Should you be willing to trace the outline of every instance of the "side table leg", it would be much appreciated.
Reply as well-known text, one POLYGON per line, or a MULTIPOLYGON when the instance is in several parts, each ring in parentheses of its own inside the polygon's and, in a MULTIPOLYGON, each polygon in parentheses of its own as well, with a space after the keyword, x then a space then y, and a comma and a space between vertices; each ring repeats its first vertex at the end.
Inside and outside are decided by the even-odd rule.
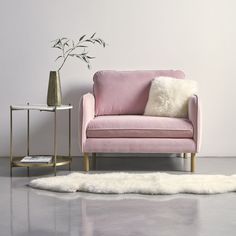
MULTIPOLYGON (((29 126, 30 118, 30 112, 31 111, 27 110, 27 156, 31 155, 29 153, 29 139, 30 137, 29 138, 30 128, 30 124, 29 126)), ((27 167, 27 174, 29 178, 29 167, 27 167)), ((29 103, 26 104, 29 106, 29 103)))
MULTIPOLYGON (((71 164, 72 160, 71 155, 71 109, 69 109, 69 160, 70 158, 69 167, 69 171, 71 171, 71 164)), ((70 103, 69 105, 71 105, 70 103)))
POLYGON ((57 109, 55 105, 54 114, 54 174, 56 177, 56 171, 57 155, 57 109))
POLYGON ((13 143, 13 139, 12 135, 13 137, 13 133, 12 126, 13 126, 12 123, 13 123, 12 116, 12 106, 10 106, 10 175, 12 178, 12 153, 13 143))

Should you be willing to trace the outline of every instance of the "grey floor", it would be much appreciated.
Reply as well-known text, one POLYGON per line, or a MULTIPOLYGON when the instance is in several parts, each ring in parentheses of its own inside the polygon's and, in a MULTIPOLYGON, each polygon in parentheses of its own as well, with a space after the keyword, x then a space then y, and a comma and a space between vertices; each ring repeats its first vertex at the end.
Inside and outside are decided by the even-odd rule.
MULTIPOLYGON (((230 236, 236 235, 236 193, 231 193, 215 195, 200 195, 182 194, 170 196, 156 196, 131 194, 123 195, 109 195, 82 193, 57 193, 32 189, 26 186, 31 179, 53 174, 50 169, 34 169, 30 171, 31 177, 26 177, 26 170, 22 168, 14 168, 13 173, 14 177, 10 179, 8 158, 0 158, 0 236, 14 235, 19 236, 49 236, 53 235, 62 236, 66 235, 93 236, 136 236, 155 235, 162 236, 166 235, 197 236, 230 236)), ((105 157, 99 157, 97 161, 97 171, 167 171, 171 173, 188 173, 189 167, 189 159, 173 157, 129 157, 122 156, 113 158, 105 157)), ((197 173, 212 174, 232 174, 236 172, 236 158, 230 157, 202 157, 197 159, 197 173)), ((81 170, 81 158, 74 158, 72 167, 74 172, 81 170)), ((65 169, 59 168, 58 175, 69 173, 65 169)))

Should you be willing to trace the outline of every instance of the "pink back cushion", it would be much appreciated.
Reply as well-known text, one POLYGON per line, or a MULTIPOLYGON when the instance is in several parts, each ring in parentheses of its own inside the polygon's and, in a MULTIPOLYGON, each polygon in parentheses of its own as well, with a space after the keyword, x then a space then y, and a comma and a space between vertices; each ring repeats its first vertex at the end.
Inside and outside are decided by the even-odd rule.
POLYGON ((93 78, 94 82, 94 93, 96 105, 95 111, 96 115, 139 115, 144 113, 145 107, 148 99, 151 82, 155 77, 162 76, 166 76, 181 79, 183 79, 185 76, 183 72, 178 70, 166 70, 144 71, 110 71, 99 71, 95 73, 93 78))

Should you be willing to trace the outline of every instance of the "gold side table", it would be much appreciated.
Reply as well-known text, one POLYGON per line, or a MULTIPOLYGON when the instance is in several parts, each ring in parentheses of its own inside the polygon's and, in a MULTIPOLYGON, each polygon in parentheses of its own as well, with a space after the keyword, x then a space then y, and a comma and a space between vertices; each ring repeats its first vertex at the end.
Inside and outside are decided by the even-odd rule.
MULTIPOLYGON (((54 169, 54 175, 56 175, 56 167, 58 166, 69 165, 69 170, 71 170, 71 164, 72 160, 71 155, 71 111, 73 107, 73 106, 69 105, 53 106, 48 106, 44 104, 42 105, 30 105, 28 102, 27 105, 11 105, 10 108, 10 176, 12 176, 12 168, 15 167, 27 167, 27 172, 29 177, 29 168, 32 167, 53 167, 54 169), (19 111, 22 110, 27 111, 27 156, 37 156, 35 155, 31 155, 30 152, 30 147, 29 143, 30 137, 30 111, 36 110, 37 111, 41 111, 50 112, 54 113, 54 151, 52 157, 52 162, 48 163, 22 163, 21 160, 24 157, 14 156, 13 155, 13 111, 19 111), (69 152, 67 156, 58 155, 57 152, 57 113, 60 111, 65 111, 65 110, 69 111, 69 118, 68 116, 69 123, 69 131, 68 146, 69 152)), ((49 156, 51 155, 46 155, 49 156)))

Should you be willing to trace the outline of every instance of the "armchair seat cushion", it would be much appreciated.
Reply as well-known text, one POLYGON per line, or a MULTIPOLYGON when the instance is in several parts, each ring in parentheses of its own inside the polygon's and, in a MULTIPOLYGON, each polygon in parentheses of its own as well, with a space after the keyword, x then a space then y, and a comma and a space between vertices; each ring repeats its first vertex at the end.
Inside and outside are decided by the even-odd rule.
POLYGON ((181 118, 161 117, 157 117, 138 115, 111 115, 107 116, 100 116, 96 117, 89 122, 86 133, 88 138, 193 138, 193 127, 191 123, 188 119, 181 118))

